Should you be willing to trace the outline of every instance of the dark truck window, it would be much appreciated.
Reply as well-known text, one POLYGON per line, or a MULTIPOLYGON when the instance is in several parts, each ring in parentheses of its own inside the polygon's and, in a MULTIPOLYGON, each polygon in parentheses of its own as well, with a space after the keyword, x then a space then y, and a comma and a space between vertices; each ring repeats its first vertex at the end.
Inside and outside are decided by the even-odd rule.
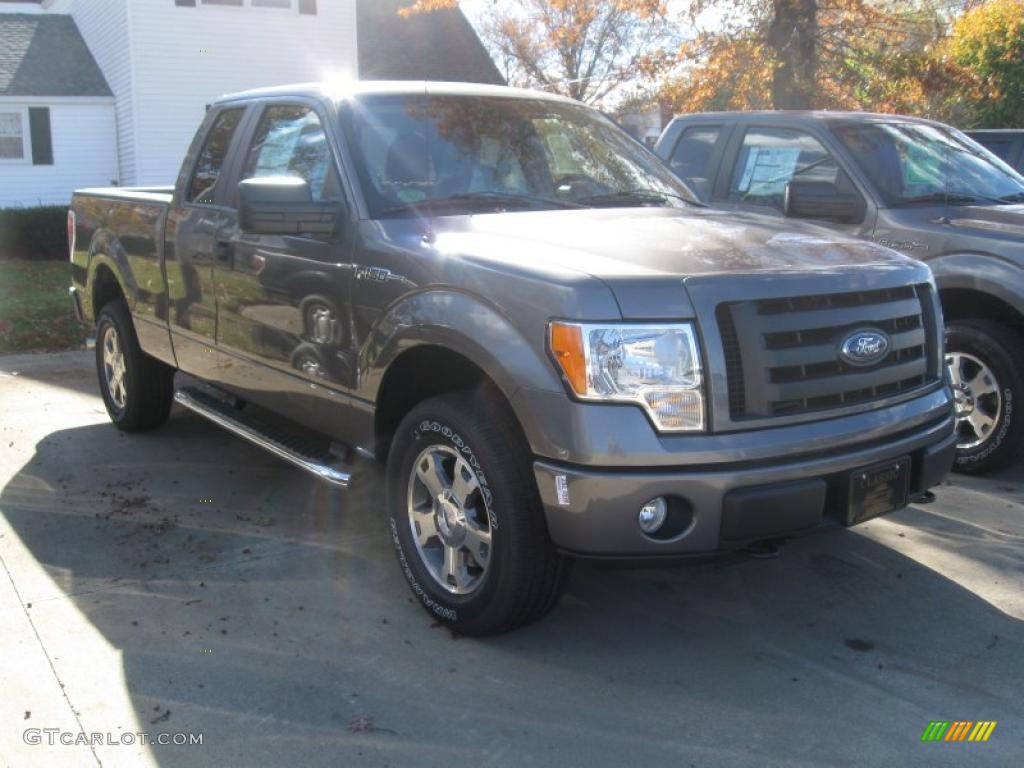
POLYGON ((1012 141, 1004 140, 984 140, 975 139, 983 146, 1003 161, 1009 161, 1012 150, 1014 145, 1012 141))
POLYGON ((269 176, 298 176, 308 182, 314 200, 336 199, 340 198, 340 188, 322 123, 313 109, 299 105, 275 105, 267 108, 262 115, 248 152, 242 178, 269 176))
POLYGON ((234 133, 244 112, 242 108, 224 110, 217 116, 206 138, 205 143, 196 164, 189 187, 188 198, 190 202, 213 204, 214 200, 214 190, 234 133))
POLYGON ((774 207, 782 211, 786 184, 795 177, 805 180, 837 183, 839 169, 833 158, 819 141, 810 135, 801 131, 783 128, 751 128, 746 134, 729 186, 728 199, 733 202, 774 207))
POLYGON ((889 206, 943 202, 954 204, 987 203, 1018 203, 1024 200, 1024 179, 998 158, 957 131, 938 125, 893 122, 833 125, 832 131, 849 150, 855 160, 889 206))
POLYGON ((669 161, 670 168, 704 200, 710 197, 711 180, 708 174, 712 171, 711 164, 712 154, 721 132, 721 125, 703 125, 686 127, 675 146, 669 161))

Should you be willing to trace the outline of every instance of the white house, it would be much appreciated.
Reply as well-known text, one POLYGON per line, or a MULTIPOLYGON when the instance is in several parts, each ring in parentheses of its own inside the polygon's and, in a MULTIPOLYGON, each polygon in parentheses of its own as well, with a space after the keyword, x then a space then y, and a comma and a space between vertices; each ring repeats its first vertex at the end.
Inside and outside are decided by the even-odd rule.
POLYGON ((68 201, 70 188, 92 184, 109 184, 119 178, 115 121, 115 98, 70 17, 0 13, 0 207, 68 201))
POLYGON ((248 88, 331 78, 467 80, 498 83, 503 80, 461 12, 454 10, 402 18, 396 11, 410 0, 38 0, 34 2, 0 0, 0 207, 67 202, 74 187, 115 184, 139 186, 171 184, 206 105, 219 95, 248 88))

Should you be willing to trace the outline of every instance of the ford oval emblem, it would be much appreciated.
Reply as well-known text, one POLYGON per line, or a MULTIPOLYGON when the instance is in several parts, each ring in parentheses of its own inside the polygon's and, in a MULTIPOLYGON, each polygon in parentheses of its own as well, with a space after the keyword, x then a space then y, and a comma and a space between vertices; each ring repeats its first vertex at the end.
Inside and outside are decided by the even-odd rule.
POLYGON ((882 360, 888 354, 890 346, 889 337, 883 331, 871 329, 861 329, 851 333, 842 340, 839 350, 841 358, 850 365, 861 367, 872 365, 882 360))

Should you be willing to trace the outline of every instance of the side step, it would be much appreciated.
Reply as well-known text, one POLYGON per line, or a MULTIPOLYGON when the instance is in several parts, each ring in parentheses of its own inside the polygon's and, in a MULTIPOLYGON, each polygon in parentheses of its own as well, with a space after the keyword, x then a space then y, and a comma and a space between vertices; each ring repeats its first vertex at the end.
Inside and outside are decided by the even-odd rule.
POLYGON ((233 433, 261 447, 296 466, 331 484, 343 488, 349 488, 351 481, 351 473, 328 462, 337 461, 326 447, 322 450, 299 437, 263 421, 195 387, 187 387, 176 390, 174 397, 176 402, 233 433))

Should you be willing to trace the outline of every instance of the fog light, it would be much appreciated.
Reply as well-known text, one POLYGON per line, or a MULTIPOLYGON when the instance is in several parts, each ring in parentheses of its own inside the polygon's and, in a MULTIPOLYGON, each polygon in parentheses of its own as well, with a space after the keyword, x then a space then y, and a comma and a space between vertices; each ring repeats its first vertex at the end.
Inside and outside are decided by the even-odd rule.
POLYGON ((664 497, 658 497, 648 502, 641 507, 638 516, 638 524, 642 531, 649 535, 655 534, 662 526, 667 518, 668 506, 664 497))

